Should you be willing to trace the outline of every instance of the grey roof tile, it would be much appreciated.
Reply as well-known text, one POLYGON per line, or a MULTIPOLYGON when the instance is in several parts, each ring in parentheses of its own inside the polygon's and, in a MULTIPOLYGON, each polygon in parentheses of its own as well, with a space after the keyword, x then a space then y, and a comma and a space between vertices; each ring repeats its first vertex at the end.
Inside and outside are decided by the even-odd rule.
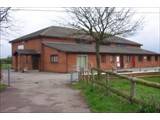
MULTIPOLYGON (((40 36, 45 37, 51 37, 66 38, 73 38, 78 39, 91 40, 91 36, 87 35, 83 32, 76 29, 64 27, 54 26, 50 26, 52 27, 48 27, 38 31, 25 35, 19 38, 15 39, 9 42, 13 42, 21 40, 25 40, 36 37, 40 36)), ((137 45, 141 45, 141 44, 134 42, 118 36, 115 36, 111 37, 105 40, 104 42, 107 43, 105 42, 112 43, 121 43, 126 44, 137 45)))
MULTIPOLYGON (((95 45, 91 44, 84 44, 68 43, 52 42, 48 42, 50 43, 44 43, 46 46, 60 50, 65 52, 80 53, 95 53, 95 45)), ((121 54, 159 54, 157 53, 143 49, 136 47, 117 47, 117 46, 115 47, 103 45, 101 45, 100 48, 100 53, 106 53, 121 54)))

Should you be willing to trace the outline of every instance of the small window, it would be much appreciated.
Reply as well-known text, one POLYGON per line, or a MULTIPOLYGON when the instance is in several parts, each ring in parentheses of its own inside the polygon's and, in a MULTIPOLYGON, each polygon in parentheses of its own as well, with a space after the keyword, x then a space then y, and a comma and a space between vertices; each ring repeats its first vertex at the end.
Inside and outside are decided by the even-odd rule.
POLYGON ((106 63, 106 55, 101 55, 101 63, 106 63))
POLYGON ((141 62, 143 61, 143 56, 138 56, 138 61, 141 62))
POLYGON ((158 61, 158 56, 155 56, 155 61, 158 61))
POLYGON ((127 56, 127 62, 129 63, 131 60, 131 56, 127 56))
POLYGON ((147 61, 151 61, 151 56, 147 56, 147 61))
POLYGON ((58 55, 51 55, 50 58, 50 62, 53 63, 58 63, 58 55))

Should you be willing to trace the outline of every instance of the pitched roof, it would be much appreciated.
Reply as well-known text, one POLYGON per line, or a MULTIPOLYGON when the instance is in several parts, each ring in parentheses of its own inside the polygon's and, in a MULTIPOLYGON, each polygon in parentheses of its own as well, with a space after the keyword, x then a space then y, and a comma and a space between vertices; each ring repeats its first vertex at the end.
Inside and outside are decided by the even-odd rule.
MULTIPOLYGON (((45 37, 49 37, 64 38, 73 38, 78 39, 91 40, 91 36, 87 35, 83 32, 76 29, 64 27, 54 26, 50 26, 52 27, 48 27, 32 33, 25 35, 19 38, 15 39, 9 42, 15 42, 21 40, 26 40, 36 37, 40 36, 45 37)), ((112 36, 114 37, 110 37, 110 38, 105 40, 105 44, 106 42, 111 43, 120 43, 125 44, 138 45, 140 46, 141 44, 128 40, 124 38, 122 38, 118 36, 112 36)))
MULTIPOLYGON (((52 42, 48 42, 50 43, 44 43, 44 45, 48 46, 48 47, 57 49, 61 51, 67 52, 78 53, 95 53, 95 45, 91 44, 84 44, 68 43, 52 42)), ((100 53, 108 53, 117 54, 115 53, 120 54, 149 54, 147 55, 152 54, 157 54, 157 53, 143 49, 136 47, 117 47, 116 45, 116 47, 101 45, 100 48, 100 53)))
POLYGON ((126 39, 121 37, 115 36, 107 38, 104 42, 114 43, 125 44, 138 45, 140 45, 141 47, 142 44, 132 41, 126 39))

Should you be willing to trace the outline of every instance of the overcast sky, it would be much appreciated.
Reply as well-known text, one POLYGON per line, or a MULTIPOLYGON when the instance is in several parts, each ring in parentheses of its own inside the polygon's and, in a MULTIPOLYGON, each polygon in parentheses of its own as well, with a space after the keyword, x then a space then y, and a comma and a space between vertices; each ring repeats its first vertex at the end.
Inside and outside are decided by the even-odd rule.
MULTIPOLYGON (((11 56, 11 45, 7 42, 21 36, 35 31, 52 25, 58 25, 62 26, 66 24, 67 24, 67 20, 69 19, 68 15, 64 12, 64 8, 33 8, 32 7, 33 11, 24 9, 22 7, 21 10, 12 11, 10 15, 12 18, 12 24, 14 25, 9 33, 2 37, 1 44, 1 57, 4 57, 11 56), (42 11, 37 11, 37 9, 40 10, 44 10, 42 11)), ((142 48, 153 51, 158 52, 160 52, 160 35, 159 37, 160 29, 160 23, 159 9, 155 8, 134 8, 134 9, 136 12, 136 18, 138 18, 142 16, 144 17, 144 22, 143 29, 139 31, 136 35, 128 37, 128 39, 141 43, 143 46, 142 48)), ((18 8, 14 8, 12 9, 16 9, 18 8)), ((27 8, 30 9, 32 8, 27 8)))

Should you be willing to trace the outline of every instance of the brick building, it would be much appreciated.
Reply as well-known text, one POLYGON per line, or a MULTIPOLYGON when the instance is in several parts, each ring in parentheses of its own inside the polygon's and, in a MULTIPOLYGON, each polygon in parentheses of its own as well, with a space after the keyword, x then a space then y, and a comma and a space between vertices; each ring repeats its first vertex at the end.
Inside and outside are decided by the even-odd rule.
MULTIPOLYGON (((81 34, 74 29, 63 27, 53 26, 46 28, 27 35, 21 37, 9 42, 12 44, 12 66, 16 71, 31 70, 36 69, 40 71, 46 71, 66 73, 71 71, 75 68, 84 67, 82 68, 94 67, 96 66, 95 45, 95 41, 92 40, 90 36, 85 35, 81 34)), ((158 67, 160 64, 160 55, 157 53, 151 51, 145 50, 140 47, 143 45, 117 36, 114 36, 104 41, 100 47, 101 61, 101 68, 106 69, 110 69, 115 68, 119 69, 124 68, 129 68, 150 67, 158 67)))

